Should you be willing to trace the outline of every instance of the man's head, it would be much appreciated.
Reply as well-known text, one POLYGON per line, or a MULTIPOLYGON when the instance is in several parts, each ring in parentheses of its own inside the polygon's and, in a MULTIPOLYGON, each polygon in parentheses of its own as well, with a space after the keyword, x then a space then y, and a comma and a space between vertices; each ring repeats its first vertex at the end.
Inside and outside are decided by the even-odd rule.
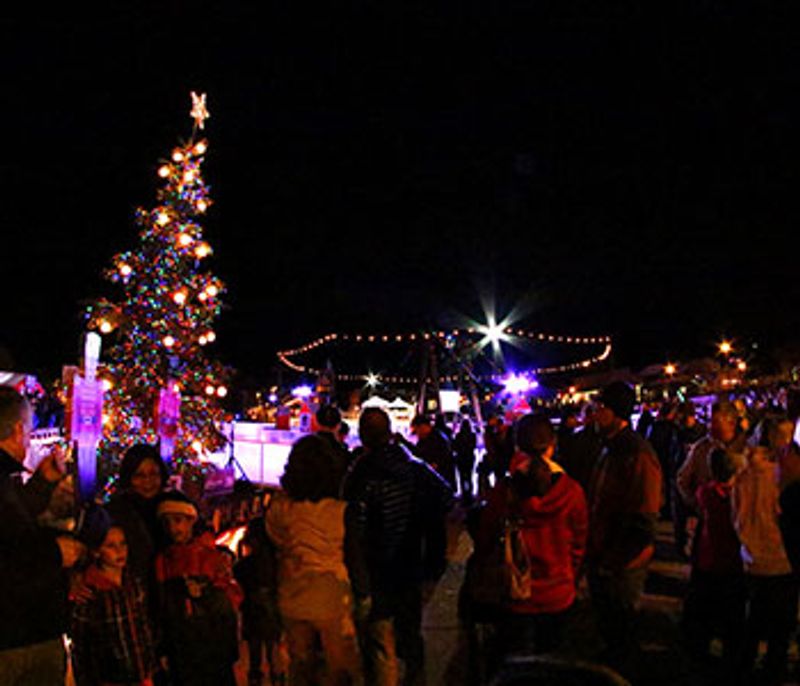
POLYGON ((424 415, 417 415, 412 419, 411 426, 411 432, 420 439, 426 438, 433 430, 433 424, 430 418, 424 415))
POLYGON ((735 406, 727 401, 723 400, 714 403, 712 407, 710 432, 712 437, 725 443, 732 441, 736 437, 738 422, 738 412, 735 406))
POLYGON ((341 422, 341 413, 337 408, 331 405, 322 405, 317 411, 315 417, 317 425, 321 430, 334 431, 338 428, 341 422))
POLYGON ((387 413, 379 408, 367 408, 362 413, 359 420, 359 434, 360 440, 365 449, 369 451, 373 451, 389 443, 392 437, 390 419, 387 413))
POLYGON ((629 423, 635 404, 635 393, 632 387, 622 381, 611 383, 602 390, 597 399, 594 417, 594 421, 599 432, 606 436, 613 435, 629 423))
POLYGON ((20 463, 24 462, 30 444, 31 418, 30 408, 26 399, 15 390, 9 387, 0 387, 0 447, 7 452, 20 463))

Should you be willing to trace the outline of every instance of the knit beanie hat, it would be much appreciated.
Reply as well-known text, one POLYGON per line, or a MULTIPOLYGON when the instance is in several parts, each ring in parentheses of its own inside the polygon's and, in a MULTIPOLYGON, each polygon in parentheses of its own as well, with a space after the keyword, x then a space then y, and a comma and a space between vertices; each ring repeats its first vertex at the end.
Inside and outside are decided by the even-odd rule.
POLYGON ((634 408, 636 400, 634 388, 621 381, 617 381, 610 384, 603 389, 598 398, 599 402, 611 409, 615 416, 624 420, 629 420, 634 408))
POLYGON ((194 519, 198 519, 198 509, 192 500, 182 492, 178 491, 168 491, 159 497, 157 508, 157 514, 159 518, 169 514, 179 514, 191 517, 194 519))

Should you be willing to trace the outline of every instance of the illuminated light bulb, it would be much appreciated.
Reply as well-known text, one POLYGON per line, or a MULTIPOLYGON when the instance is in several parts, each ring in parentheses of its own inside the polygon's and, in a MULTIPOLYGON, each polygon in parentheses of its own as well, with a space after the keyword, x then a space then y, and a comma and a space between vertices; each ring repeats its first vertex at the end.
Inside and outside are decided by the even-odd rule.
POLYGON ((119 266, 119 271, 122 277, 126 277, 130 276, 133 270, 131 266, 126 263, 121 263, 119 266))
POLYGON ((206 242, 202 242, 197 245, 195 249, 195 253, 196 257, 201 258, 201 259, 207 257, 211 252, 211 248, 206 242))
POLYGON ((207 209, 208 206, 206 201, 202 200, 199 200, 196 205, 196 208, 199 212, 204 213, 207 209))
POLYGON ((173 161, 178 162, 179 162, 183 161, 184 157, 183 153, 179 150, 175 150, 173 153, 172 157, 173 161))
POLYGON ((747 366, 746 362, 740 360, 737 364, 737 369, 742 372, 746 371, 747 370, 747 366))
POLYGON ((189 234, 185 233, 181 233, 178 237, 178 242, 181 247, 187 247, 193 243, 193 238, 189 234))
POLYGON ((158 173, 159 177, 163 178, 167 178, 170 174, 170 168, 168 165, 164 165, 159 168, 158 173))
POLYGON ((110 379, 104 378, 101 381, 102 387, 105 392, 110 391, 114 386, 113 382, 110 379))
POLYGON ((213 342, 216 340, 216 336, 214 332, 213 331, 209 331, 205 336, 208 342, 213 342))
POLYGON ((174 346, 176 341, 175 340, 171 335, 167 335, 162 339, 162 343, 163 343, 165 347, 170 348, 174 346))
POLYGON ((99 329, 101 333, 106 334, 110 333, 113 329, 112 325, 109 321, 105 320, 101 320, 99 324, 99 329))
POLYGON ((669 375, 670 376, 674 375, 676 372, 676 368, 674 364, 669 363, 665 365, 664 370, 665 374, 669 375))
POLYGON ((227 395, 228 392, 226 387, 225 386, 221 386, 219 387, 218 387, 216 392, 218 397, 223 398, 227 395))
POLYGON ((186 171, 183 176, 183 182, 185 183, 189 183, 193 181, 195 176, 195 173, 192 170, 186 171))
POLYGON ((195 154, 201 155, 205 153, 207 151, 207 147, 206 143, 201 141, 202 142, 199 142, 195 145, 194 150, 195 154))
POLYGON ((170 219, 167 213, 162 212, 157 215, 157 224, 163 227, 164 226, 169 223, 170 219))
POLYGON ((181 391, 181 387, 179 383, 175 382, 177 383, 174 383, 172 388, 173 392, 178 393, 181 391))
POLYGON ((198 340, 198 341, 201 346, 205 346, 207 343, 207 337, 201 335, 198 340))
POLYGON ((198 298, 201 302, 205 302, 208 298, 208 294, 204 291, 198 294, 198 298))
POLYGON ((203 452, 203 445, 201 441, 197 440, 196 440, 192 442, 191 446, 194 451, 199 454, 203 452))
POLYGON ((103 413, 102 416, 102 423, 104 426, 108 425, 111 421, 111 417, 109 414, 103 413))
POLYGON ((216 390, 214 386, 209 384, 205 388, 205 390, 206 394, 210 396, 215 394, 216 390))
POLYGON ((727 354, 731 353, 733 349, 732 344, 728 341, 722 341, 719 345, 719 352, 723 354, 727 354))
POLYGON ((179 305, 183 305, 187 299, 187 295, 185 291, 177 291, 173 296, 174 302, 179 305))
POLYGON ((206 288, 206 292, 209 297, 214 297, 218 294, 219 290, 214 284, 210 285, 206 288))

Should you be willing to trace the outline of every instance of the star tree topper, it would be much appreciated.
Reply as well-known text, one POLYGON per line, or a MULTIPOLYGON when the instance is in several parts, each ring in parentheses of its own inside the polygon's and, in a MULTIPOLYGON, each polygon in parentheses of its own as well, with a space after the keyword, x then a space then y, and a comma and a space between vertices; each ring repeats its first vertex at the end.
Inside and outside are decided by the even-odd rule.
POLYGON ((204 120, 210 117, 206 104, 206 92, 199 95, 193 91, 191 92, 192 104, 192 109, 189 115, 194 118, 196 127, 203 131, 204 127, 204 120))

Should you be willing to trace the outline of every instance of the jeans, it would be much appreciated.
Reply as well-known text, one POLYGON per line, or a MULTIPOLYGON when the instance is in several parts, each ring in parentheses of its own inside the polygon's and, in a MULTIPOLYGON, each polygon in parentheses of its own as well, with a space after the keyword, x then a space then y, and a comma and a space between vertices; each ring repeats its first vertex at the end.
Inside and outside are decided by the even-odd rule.
POLYGON ((323 683, 327 686, 348 686, 363 683, 361 671, 361 666, 354 623, 349 614, 341 617, 323 621, 300 620, 285 618, 284 623, 290 656, 289 679, 292 686, 312 686, 323 683), (317 636, 321 643, 325 662, 324 677, 320 678, 315 652, 317 636))
POLYGON ((66 671, 66 658, 62 638, 57 638, 44 642, 22 647, 0 651, 0 683, 4 686, 64 686, 66 671))
POLYGON ((366 674, 369 684, 377 686, 396 686, 400 683, 398 659, 402 660, 405 666, 403 684, 407 686, 421 686, 425 684, 424 645, 422 634, 422 594, 419 586, 390 593, 384 592, 375 595, 372 613, 361 631, 362 649, 364 653, 366 674))
POLYGON ((605 660, 612 668, 621 669, 635 656, 637 645, 635 634, 635 621, 647 574, 647 568, 608 570, 590 569, 588 577, 592 603, 596 613, 598 628, 606 646, 605 660))

